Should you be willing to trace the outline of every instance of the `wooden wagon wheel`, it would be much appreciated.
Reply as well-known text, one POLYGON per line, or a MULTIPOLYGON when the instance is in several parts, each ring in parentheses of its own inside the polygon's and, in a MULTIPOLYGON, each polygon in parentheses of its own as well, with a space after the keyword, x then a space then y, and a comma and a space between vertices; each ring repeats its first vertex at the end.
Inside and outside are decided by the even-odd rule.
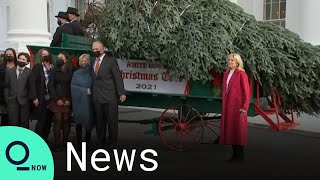
POLYGON ((190 106, 183 104, 178 104, 167 109, 163 112, 158 123, 158 131, 161 139, 164 144, 169 148, 176 151, 184 151, 191 148, 195 144, 199 144, 201 140, 203 132, 203 123, 202 118, 199 112, 190 106))
POLYGON ((218 143, 216 142, 220 135, 220 126, 221 114, 215 113, 205 113, 202 118, 203 120, 204 127, 203 134, 201 141, 201 143, 206 144, 211 144, 218 143))

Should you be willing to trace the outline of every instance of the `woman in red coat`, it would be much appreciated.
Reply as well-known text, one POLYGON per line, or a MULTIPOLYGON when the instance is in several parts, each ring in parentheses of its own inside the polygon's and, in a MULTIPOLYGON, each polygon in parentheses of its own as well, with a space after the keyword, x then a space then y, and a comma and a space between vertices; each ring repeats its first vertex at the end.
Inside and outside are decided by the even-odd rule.
POLYGON ((239 54, 233 53, 227 56, 228 70, 224 74, 222 88, 222 114, 220 132, 220 136, 219 143, 226 145, 232 145, 233 151, 233 155, 229 161, 244 161, 244 154, 243 150, 247 143, 247 112, 249 107, 250 97, 250 93, 249 86, 248 77, 243 68, 243 62, 239 54))

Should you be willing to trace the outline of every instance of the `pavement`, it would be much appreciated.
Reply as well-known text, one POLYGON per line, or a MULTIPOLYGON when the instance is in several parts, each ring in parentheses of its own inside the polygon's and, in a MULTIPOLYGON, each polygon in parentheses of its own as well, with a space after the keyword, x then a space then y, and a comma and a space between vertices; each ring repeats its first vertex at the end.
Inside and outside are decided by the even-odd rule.
MULTIPOLYGON (((273 131, 267 126, 254 124, 250 123, 248 129, 248 145, 245 149, 246 160, 242 163, 230 163, 225 161, 230 157, 232 152, 230 146, 226 146, 213 144, 196 144, 189 151, 183 152, 172 151, 162 144, 159 136, 153 135, 145 135, 144 132, 150 130, 150 125, 130 123, 119 123, 119 138, 118 153, 121 154, 124 149, 130 154, 135 148, 136 154, 132 171, 128 171, 125 165, 120 173, 116 168, 114 154, 111 150, 107 150, 110 154, 110 163, 98 163, 99 168, 107 165, 111 168, 101 173, 93 169, 91 165, 90 160, 93 150, 86 153, 87 159, 86 163, 87 167, 86 171, 82 171, 74 158, 72 160, 72 167, 71 171, 67 171, 67 157, 66 152, 53 152, 55 167, 55 179, 130 179, 136 177, 140 179, 186 178, 209 179, 207 178, 224 179, 243 179, 252 178, 263 179, 267 178, 278 179, 296 178, 301 179, 320 179, 320 134, 298 130, 292 130, 285 132, 277 132, 273 131), (150 172, 144 172, 140 167, 141 163, 148 167, 152 167, 152 163, 147 163, 141 159, 140 154, 144 149, 152 149, 156 151, 158 155, 157 157, 147 156, 157 161, 158 165, 157 170, 150 172)), ((145 119, 159 117, 162 112, 149 110, 120 108, 120 119, 133 120, 145 119)))

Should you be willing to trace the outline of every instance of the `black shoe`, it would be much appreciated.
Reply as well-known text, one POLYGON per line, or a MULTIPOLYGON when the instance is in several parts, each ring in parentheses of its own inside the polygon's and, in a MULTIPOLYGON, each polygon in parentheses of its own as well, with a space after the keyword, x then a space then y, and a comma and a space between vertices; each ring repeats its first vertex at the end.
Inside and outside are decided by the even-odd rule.
POLYGON ((230 158, 225 161, 229 162, 234 162, 236 158, 236 155, 234 153, 231 158, 230 156, 230 158))
POLYGON ((227 162, 232 163, 239 163, 244 162, 244 157, 238 154, 239 155, 235 155, 235 153, 232 157, 227 160, 227 162))

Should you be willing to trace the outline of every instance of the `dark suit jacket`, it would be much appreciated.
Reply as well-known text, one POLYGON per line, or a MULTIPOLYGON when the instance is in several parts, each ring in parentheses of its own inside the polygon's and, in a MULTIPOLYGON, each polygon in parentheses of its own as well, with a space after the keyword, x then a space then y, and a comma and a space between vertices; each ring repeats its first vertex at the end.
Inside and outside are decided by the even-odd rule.
POLYGON ((85 34, 83 28, 79 22, 75 20, 75 21, 70 22, 69 25, 71 26, 73 33, 73 35, 84 36, 85 34))
POLYGON ((41 104, 45 102, 45 89, 46 91, 45 78, 43 69, 43 65, 40 63, 38 63, 33 66, 32 71, 29 78, 29 95, 32 101, 36 99, 38 99, 40 103, 41 104))
POLYGON ((10 103, 11 100, 18 100, 19 104, 22 105, 29 103, 30 98, 29 100, 28 92, 29 88, 28 87, 28 82, 31 71, 29 68, 25 67, 25 68, 19 78, 18 80, 17 77, 16 71, 17 67, 15 67, 13 68, 8 70, 6 74, 6 82, 8 83, 8 87, 5 88, 4 95, 7 103, 10 103))
POLYGON ((4 88, 7 87, 7 83, 5 82, 6 72, 7 67, 6 66, 6 62, 2 61, 0 64, 0 107, 1 105, 5 106, 6 104, 4 96, 4 88))
POLYGON ((100 64, 98 75, 96 75, 94 71, 94 67, 95 59, 92 60, 93 85, 93 93, 92 91, 93 102, 106 103, 119 101, 119 96, 121 95, 125 95, 125 92, 124 85, 120 70, 117 61, 115 57, 109 56, 106 54, 100 64))
POLYGON ((73 32, 71 26, 68 25, 68 23, 57 27, 56 31, 53 36, 52 43, 51 41, 50 47, 61 47, 62 37, 62 35, 63 33, 68 34, 73 34, 73 32))

